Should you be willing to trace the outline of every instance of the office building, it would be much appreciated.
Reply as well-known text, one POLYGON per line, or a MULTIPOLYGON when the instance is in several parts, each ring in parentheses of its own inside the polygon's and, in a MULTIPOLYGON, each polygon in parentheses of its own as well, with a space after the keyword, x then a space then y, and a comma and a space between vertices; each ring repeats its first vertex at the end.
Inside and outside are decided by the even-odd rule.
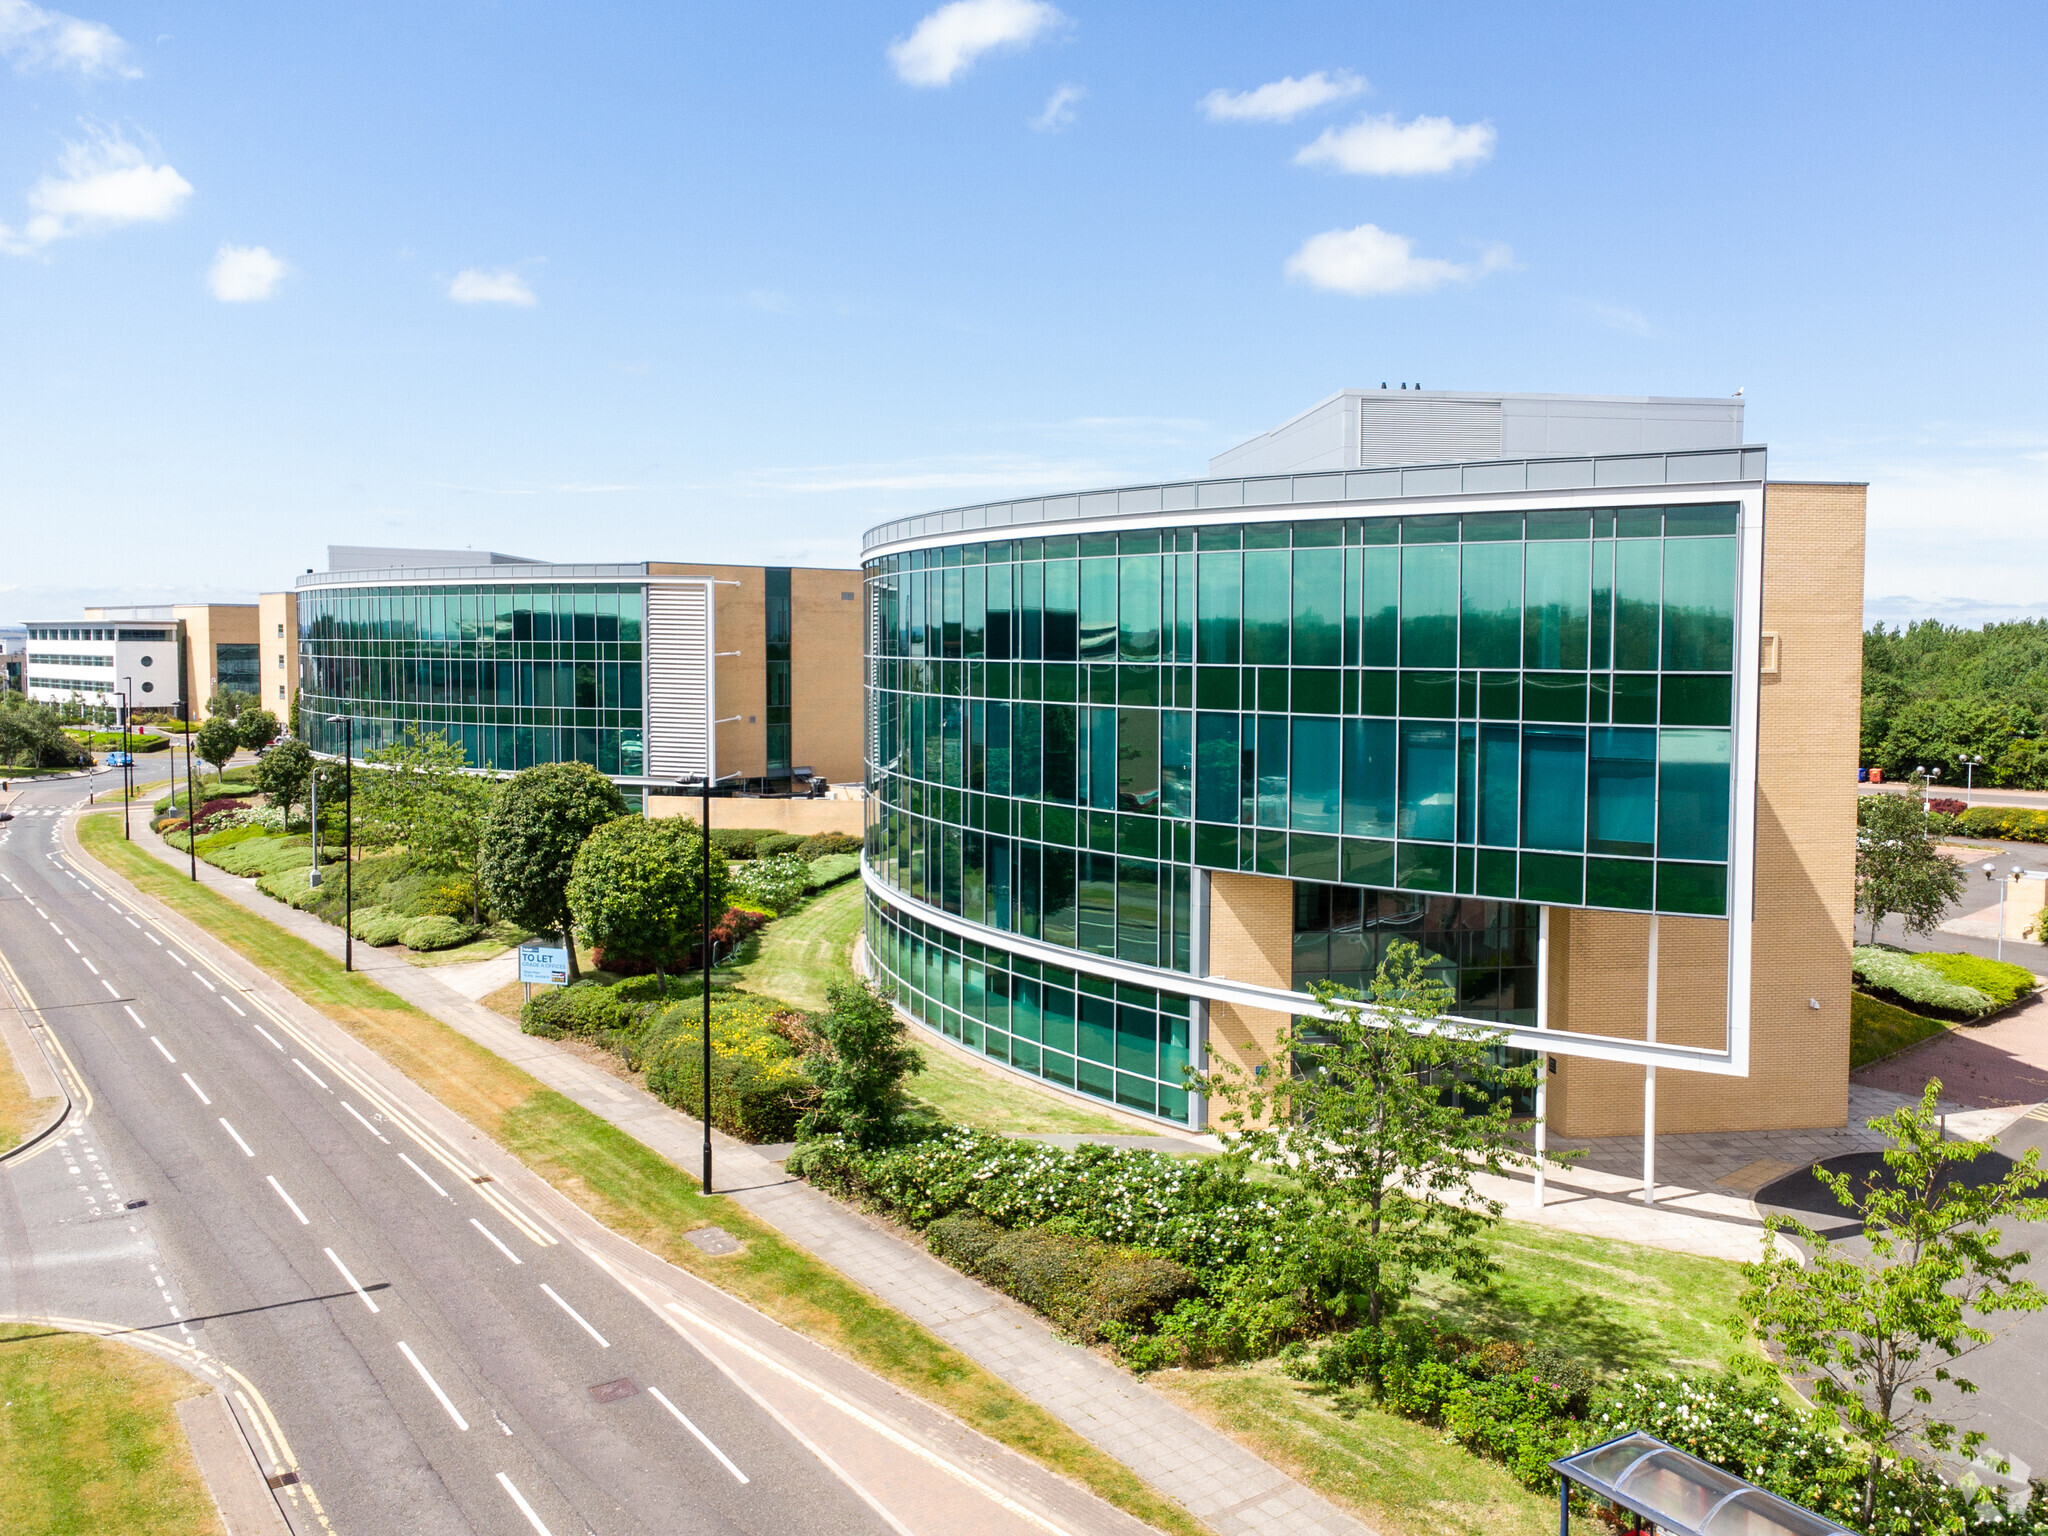
POLYGON ((258 622, 255 604, 173 604, 169 605, 88 607, 81 619, 28 622, 27 695, 34 701, 104 711, 118 710, 125 698, 137 719, 181 717, 197 722, 208 718, 208 703, 224 689, 253 694, 259 692, 258 622))
POLYGON ((1310 981, 1365 982, 1395 940, 1415 940, 1454 993, 1453 1013, 1500 1029, 1505 1047, 1543 1064, 1547 1121, 1563 1135, 1689 1131, 1842 1124, 1846 1093, 1864 488, 1768 481, 1765 447, 1744 441, 1741 399, 1662 400, 1355 390, 1217 458, 1208 478, 963 507, 898 519, 869 531, 865 545, 868 963, 921 1024, 1014 1071, 1178 1125, 1206 1123, 1182 1073, 1215 1057, 1265 1067, 1281 1023, 1314 1011, 1310 981))
POLYGON ((357 753, 437 731, 462 744, 471 764, 506 771, 565 759, 591 763, 633 794, 666 792, 706 771, 759 791, 786 792, 815 776, 854 784, 861 777, 858 571, 659 562, 564 566, 486 552, 332 547, 327 571, 302 575, 292 593, 265 599, 265 621, 297 633, 296 729, 318 751, 340 753, 345 731, 331 716, 351 718, 357 753))

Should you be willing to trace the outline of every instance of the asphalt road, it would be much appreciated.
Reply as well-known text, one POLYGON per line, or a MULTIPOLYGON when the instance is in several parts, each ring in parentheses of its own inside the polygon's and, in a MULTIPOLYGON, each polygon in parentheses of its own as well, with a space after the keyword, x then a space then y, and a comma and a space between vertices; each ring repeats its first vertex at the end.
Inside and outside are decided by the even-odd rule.
MULTIPOLYGON (((278 1500, 296 1532, 799 1533, 902 1531, 855 1479, 930 1481, 929 1466, 835 1466, 602 1266, 423 1126, 375 1085, 262 1008, 65 854, 61 815, 85 799, 80 780, 28 788, 0 836, 0 983, 47 1022, 78 1103, 63 1135, 0 1167, 0 1315, 114 1324, 201 1349, 242 1375, 237 1407, 275 1466, 299 1469, 278 1500)), ((916 1529, 1012 1529, 1007 1513, 967 1520, 912 1519, 916 1529)))

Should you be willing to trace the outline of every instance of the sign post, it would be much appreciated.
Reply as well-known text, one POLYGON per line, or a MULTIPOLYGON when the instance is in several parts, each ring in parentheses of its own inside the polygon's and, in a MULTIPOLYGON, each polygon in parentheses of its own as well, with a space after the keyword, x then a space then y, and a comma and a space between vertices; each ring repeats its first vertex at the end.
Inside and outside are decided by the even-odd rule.
POLYGON ((531 944, 519 947, 519 979, 526 989, 524 996, 530 999, 530 986, 535 983, 566 987, 568 979, 568 953, 566 947, 531 944))

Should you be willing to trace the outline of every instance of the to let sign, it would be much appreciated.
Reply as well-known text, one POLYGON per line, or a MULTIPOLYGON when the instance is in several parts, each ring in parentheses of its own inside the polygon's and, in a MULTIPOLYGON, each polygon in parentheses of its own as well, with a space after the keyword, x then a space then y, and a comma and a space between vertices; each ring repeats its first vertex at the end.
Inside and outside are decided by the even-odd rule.
POLYGON ((565 986, 568 980, 568 956, 566 948, 523 944, 519 949, 519 980, 523 983, 541 983, 565 986))

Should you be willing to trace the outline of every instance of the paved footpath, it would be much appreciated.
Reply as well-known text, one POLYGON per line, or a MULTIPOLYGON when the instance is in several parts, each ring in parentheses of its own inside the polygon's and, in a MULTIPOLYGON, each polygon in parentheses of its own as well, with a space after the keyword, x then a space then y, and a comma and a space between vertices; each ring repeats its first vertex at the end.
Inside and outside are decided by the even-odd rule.
MULTIPOLYGON (((1223 1536, 1372 1536, 1371 1530, 1276 1468, 1091 1352, 1060 1340, 1034 1313, 947 1266, 916 1245, 789 1175, 748 1146, 714 1132, 715 1189, 1007 1382, 1223 1536)), ((702 1123, 462 996, 425 969, 358 942, 356 967, 396 994, 622 1129, 684 1170, 701 1161, 702 1123)), ((265 896, 251 881, 200 863, 200 881, 334 956, 344 948, 341 930, 265 896)), ((145 828, 136 829, 139 846, 183 870, 186 857, 145 828)))

